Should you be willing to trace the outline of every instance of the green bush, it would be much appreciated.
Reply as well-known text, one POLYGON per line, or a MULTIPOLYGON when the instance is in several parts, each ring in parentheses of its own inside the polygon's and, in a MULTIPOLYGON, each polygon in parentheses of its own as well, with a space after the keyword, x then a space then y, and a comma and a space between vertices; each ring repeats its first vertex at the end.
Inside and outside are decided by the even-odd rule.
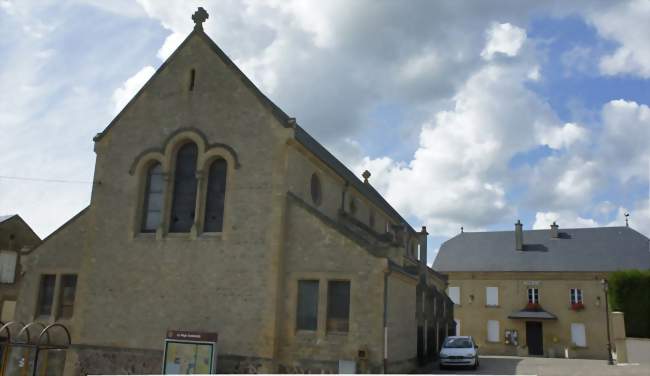
POLYGON ((612 310, 625 312, 625 324, 626 334, 628 337, 645 338, 650 338, 650 270, 628 270, 628 271, 613 272, 609 279, 609 302, 612 310))

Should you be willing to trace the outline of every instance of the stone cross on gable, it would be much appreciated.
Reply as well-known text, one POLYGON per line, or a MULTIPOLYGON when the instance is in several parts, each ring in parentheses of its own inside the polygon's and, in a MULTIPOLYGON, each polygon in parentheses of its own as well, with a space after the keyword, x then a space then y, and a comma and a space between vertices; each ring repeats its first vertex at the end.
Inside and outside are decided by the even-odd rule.
POLYGON ((192 20, 194 21, 195 25, 195 30, 203 30, 203 28, 202 24, 209 18, 209 14, 207 12, 203 7, 199 7, 197 11, 192 15, 192 20))

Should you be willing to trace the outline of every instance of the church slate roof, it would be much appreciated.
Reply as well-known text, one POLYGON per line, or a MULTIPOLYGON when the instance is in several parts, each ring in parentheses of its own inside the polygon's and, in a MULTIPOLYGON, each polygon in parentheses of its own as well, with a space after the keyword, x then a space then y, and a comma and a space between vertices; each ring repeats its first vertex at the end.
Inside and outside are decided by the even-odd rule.
POLYGON ((443 272, 475 271, 480 272, 509 271, 537 271, 541 272, 560 271, 612 271, 628 269, 650 269, 650 239, 629 227, 600 227, 592 228, 559 229, 559 238, 551 239, 550 230, 531 230, 523 231, 524 251, 516 251, 514 231, 480 232, 464 232, 448 240, 442 244, 433 265, 433 269, 443 272))

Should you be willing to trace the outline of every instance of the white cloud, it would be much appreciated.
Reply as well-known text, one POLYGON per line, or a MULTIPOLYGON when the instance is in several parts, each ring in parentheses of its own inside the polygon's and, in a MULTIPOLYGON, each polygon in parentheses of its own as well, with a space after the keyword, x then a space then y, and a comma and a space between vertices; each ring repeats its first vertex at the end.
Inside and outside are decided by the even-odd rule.
POLYGON ((506 198, 506 188, 509 178, 508 161, 516 154, 529 149, 537 144, 535 138, 529 136, 538 128, 551 127, 556 121, 549 107, 524 87, 524 83, 527 78, 528 64, 524 62, 520 65, 507 65, 489 64, 469 78, 454 98, 453 108, 435 113, 430 121, 423 125, 420 136, 420 145, 409 164, 397 163, 388 158, 365 158, 357 170, 369 169, 373 174, 372 184, 386 194, 390 202, 396 205, 398 209, 423 221, 432 232, 448 235, 456 234, 461 225, 470 230, 480 230, 512 215, 513 211, 506 198))
POLYGON ((588 133, 586 129, 574 123, 567 123, 561 127, 548 127, 540 130, 539 138, 542 144, 548 145, 550 148, 557 149, 567 148, 579 141, 583 141, 588 137, 588 133))
POLYGON ((571 212, 565 211, 563 212, 537 212, 535 216, 535 221, 532 228, 535 229, 549 229, 552 223, 556 222, 560 228, 572 228, 595 227, 600 226, 595 220, 581 217, 571 212))
POLYGON ((494 23, 491 28, 487 31, 487 43, 480 56, 487 60, 492 59, 495 54, 500 53, 512 57, 516 56, 526 40, 526 31, 509 23, 494 23))
POLYGON ((650 35, 650 1, 644 0, 633 0, 625 2, 614 2, 605 9, 599 8, 587 12, 587 18, 596 28, 601 36, 619 43, 619 45, 613 53, 602 57, 599 64, 601 72, 608 75, 627 74, 636 75, 645 78, 650 78, 650 47, 648 43, 648 35, 650 35))
POLYGON ((176 49, 182 42, 186 37, 186 35, 179 33, 175 32, 169 35, 168 35, 163 44, 157 53, 157 57, 163 61, 165 61, 176 49))
POLYGON ((112 97, 114 104, 114 113, 116 114, 120 112, 123 108, 151 77, 155 72, 155 68, 151 66, 144 66, 141 70, 125 81, 123 85, 115 90, 112 97))
MULTIPOLYGON (((626 220, 625 213, 629 214, 629 226, 634 229, 646 235, 650 235, 650 199, 642 199, 637 202, 632 210, 629 210, 623 206, 613 207, 610 202, 601 203, 607 208, 608 212, 615 211, 614 218, 610 221, 605 221, 599 222, 592 218, 586 218, 579 215, 574 211, 570 210, 539 212, 536 213, 533 229, 548 229, 551 223, 556 222, 562 228, 601 227, 601 226, 616 227, 625 226, 626 220)), ((598 212, 601 205, 595 205, 594 211, 598 212)))
POLYGON ((601 149, 599 156, 604 167, 611 168, 614 175, 620 178, 624 182, 632 178, 640 178, 647 182, 650 178, 648 169, 650 165, 650 149, 649 145, 650 135, 650 107, 632 101, 614 100, 607 103, 603 108, 602 112, 603 132, 599 145, 601 149))

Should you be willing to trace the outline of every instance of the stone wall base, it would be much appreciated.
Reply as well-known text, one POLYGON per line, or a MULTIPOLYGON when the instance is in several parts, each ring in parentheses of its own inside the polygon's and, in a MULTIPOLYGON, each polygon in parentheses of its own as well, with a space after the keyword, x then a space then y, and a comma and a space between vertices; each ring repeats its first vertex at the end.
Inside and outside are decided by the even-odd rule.
MULTIPOLYGON (((71 376, 91 374, 162 374, 163 350, 121 348, 85 345, 76 345, 68 349, 66 357, 65 374, 71 376)), ((262 358, 223 354, 217 356, 217 373, 271 373, 276 372, 272 360, 262 358)))

